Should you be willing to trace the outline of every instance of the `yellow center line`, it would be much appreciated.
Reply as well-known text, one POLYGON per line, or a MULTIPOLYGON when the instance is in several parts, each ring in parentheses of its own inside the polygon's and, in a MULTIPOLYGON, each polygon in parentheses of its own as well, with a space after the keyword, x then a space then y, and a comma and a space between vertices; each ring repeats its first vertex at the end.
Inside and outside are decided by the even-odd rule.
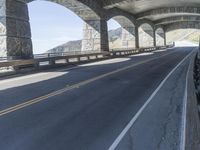
POLYGON ((66 85, 66 87, 55 91, 40 97, 30 100, 29 100, 25 102, 8 108, 0 111, 0 116, 2 116, 15 111, 26 107, 40 102, 48 99, 49 98, 59 95, 70 90, 72 90, 88 84, 92 82, 96 81, 111 75, 124 71, 137 66, 143 64, 144 64, 151 61, 159 58, 162 57, 169 55, 176 52, 175 50, 175 52, 171 52, 167 54, 154 58, 149 59, 144 61, 142 61, 138 63, 130 65, 126 67, 115 70, 108 73, 103 74, 99 76, 86 80, 76 84, 69 86, 71 85, 66 85))

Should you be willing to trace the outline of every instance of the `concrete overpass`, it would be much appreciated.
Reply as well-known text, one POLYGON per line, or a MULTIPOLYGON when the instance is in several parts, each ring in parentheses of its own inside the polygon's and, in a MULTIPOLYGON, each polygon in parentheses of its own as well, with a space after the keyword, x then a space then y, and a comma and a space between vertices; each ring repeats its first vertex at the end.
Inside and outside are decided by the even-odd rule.
MULTIPOLYGON (((191 0, 188 2, 180 0, 167 0, 169 1, 161 0, 141 0, 137 1, 133 0, 48 0, 50 1, 64 6, 72 11, 85 21, 84 31, 82 45, 82 51, 94 50, 103 51, 109 51, 107 24, 107 21, 112 18, 119 22, 123 29, 123 36, 122 45, 127 48, 134 47, 144 47, 160 45, 166 45, 166 31, 182 28, 199 28, 199 23, 200 7, 199 9, 200 2, 197 0, 191 0)), ((32 49, 31 35, 28 12, 27 3, 28 3, 34 0, 2 0, 0 6, 0 19, 0 43, 1 48, 0 55, 1 57, 12 56, 17 56, 26 58, 30 58, 33 54, 32 49)))
POLYGON ((45 54, 32 59, 33 56, 30 27, 27 4, 34 0, 0 0, 0 57, 20 58, 20 60, 6 60, 0 62, 0 68, 14 68, 14 73, 22 73, 27 67, 30 74, 24 74, 0 78, 0 149, 7 150, 104 150, 200 150, 200 128, 197 98, 200 94, 199 88, 200 78, 198 65, 194 67, 194 60, 200 63, 196 56, 198 47, 172 47, 166 46, 166 32, 178 29, 192 28, 199 29, 200 0, 194 0, 187 1, 181 0, 87 0, 48 0, 64 6, 74 12, 85 21, 82 45, 82 51, 71 55, 65 53, 59 54, 45 54), (123 29, 122 41, 127 49, 119 51, 109 51, 107 21, 111 18, 115 19, 123 29), (68 68, 56 68, 67 64, 68 68))

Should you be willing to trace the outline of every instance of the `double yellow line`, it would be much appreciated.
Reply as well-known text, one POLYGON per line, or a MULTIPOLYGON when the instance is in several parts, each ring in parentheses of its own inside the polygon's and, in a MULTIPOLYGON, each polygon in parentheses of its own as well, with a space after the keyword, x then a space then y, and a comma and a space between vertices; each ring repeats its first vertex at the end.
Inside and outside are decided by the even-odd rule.
POLYGON ((99 76, 81 82, 70 86, 67 86, 61 89, 57 90, 53 92, 37 98, 30 100, 29 100, 25 102, 6 109, 0 111, 0 116, 6 115, 7 114, 18 110, 26 107, 40 102, 48 99, 49 98, 59 95, 70 90, 72 90, 88 84, 92 82, 96 81, 111 75, 124 71, 134 67, 151 61, 159 58, 162 57, 169 55, 176 52, 175 50, 175 52, 171 52, 167 54, 154 58, 149 59, 135 64, 130 65, 126 67, 118 69, 108 73, 103 74, 99 76))

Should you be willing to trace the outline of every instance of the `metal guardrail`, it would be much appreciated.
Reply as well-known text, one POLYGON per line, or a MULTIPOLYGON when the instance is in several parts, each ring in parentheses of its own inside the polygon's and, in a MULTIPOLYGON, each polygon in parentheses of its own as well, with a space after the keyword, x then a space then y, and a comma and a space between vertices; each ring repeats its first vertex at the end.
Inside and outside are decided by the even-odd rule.
POLYGON ((43 58, 55 57, 60 56, 66 56, 77 55, 90 54, 95 53, 99 53, 99 51, 72 51, 70 52, 62 52, 50 53, 36 54, 34 55, 34 59, 43 58))
POLYGON ((34 59, 17 60, 5 59, 1 59, 4 61, 0 61, 0 68, 5 67, 12 67, 16 70, 18 70, 24 68, 33 67, 38 68, 42 66, 51 66, 60 65, 73 64, 87 62, 102 59, 110 58, 135 54, 152 51, 166 48, 173 47, 171 46, 163 46, 159 47, 153 47, 136 49, 120 50, 115 50, 108 52, 86 51, 88 52, 79 52, 67 53, 69 52, 63 53, 52 53, 35 55, 34 59))

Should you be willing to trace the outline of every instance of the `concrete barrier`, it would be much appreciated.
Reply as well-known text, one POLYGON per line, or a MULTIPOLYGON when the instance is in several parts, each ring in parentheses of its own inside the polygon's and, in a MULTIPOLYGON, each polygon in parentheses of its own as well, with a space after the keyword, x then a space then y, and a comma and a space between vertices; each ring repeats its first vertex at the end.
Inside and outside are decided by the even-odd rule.
POLYGON ((70 53, 55 53, 36 55, 35 59, 21 60, 9 60, 11 59, 0 61, 0 68, 12 67, 13 69, 11 74, 10 71, 7 75, 5 72, 2 75, 0 72, 0 76, 4 76, 12 74, 15 74, 19 72, 23 72, 26 69, 30 69, 28 70, 29 72, 31 67, 33 70, 37 70, 46 68, 50 68, 62 66, 67 65, 74 65, 82 63, 97 61, 110 58, 121 57, 129 55, 137 54, 147 52, 168 48, 173 46, 162 46, 160 47, 152 47, 136 49, 132 49, 116 50, 108 52, 92 52, 94 53, 88 52, 89 53, 83 52, 85 53, 75 52, 74 54, 70 53))

